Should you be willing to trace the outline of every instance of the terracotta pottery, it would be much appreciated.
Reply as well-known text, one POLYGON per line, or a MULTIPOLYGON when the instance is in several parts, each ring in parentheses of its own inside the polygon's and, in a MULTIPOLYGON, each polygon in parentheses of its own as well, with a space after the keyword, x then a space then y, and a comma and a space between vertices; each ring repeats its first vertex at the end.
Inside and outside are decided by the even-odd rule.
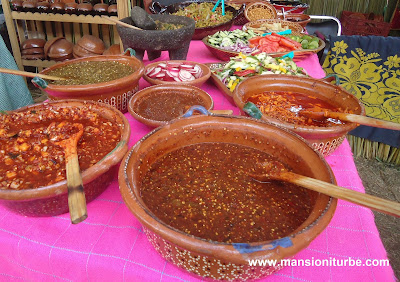
POLYGON ((180 84, 192 85, 195 86, 200 87, 208 80, 211 75, 211 71, 210 71, 209 67, 203 64, 195 62, 182 60, 171 60, 169 61, 160 61, 151 63, 146 66, 145 71, 143 78, 150 83, 154 85, 163 84, 175 84, 173 85, 180 84), (173 81, 164 81, 160 79, 150 78, 150 77, 146 75, 146 71, 151 68, 156 66, 161 63, 174 63, 181 64, 198 65, 202 70, 202 76, 194 80, 181 82, 173 81))
POLYGON ((76 45, 78 45, 83 48, 92 53, 95 54, 101 55, 104 51, 105 49, 105 45, 103 41, 98 37, 91 35, 86 34, 76 42, 76 45))
POLYGON ((22 11, 27 12, 34 12, 36 8, 37 2, 37 0, 27 0, 22 3, 22 11))
POLYGON ((121 48, 120 44, 114 44, 112 45, 107 49, 103 52, 103 55, 117 55, 121 54, 121 48))
POLYGON ((316 152, 300 137, 296 134, 268 123, 259 121, 251 118, 230 116, 194 116, 187 118, 180 118, 154 130, 134 145, 124 158, 120 166, 118 179, 123 200, 133 214, 141 223, 148 239, 158 253, 171 263, 196 275, 211 279, 240 281, 264 277, 283 267, 279 264, 275 266, 249 266, 248 260, 255 259, 274 259, 278 260, 291 257, 308 246, 313 239, 324 230, 329 223, 334 213, 338 200, 309 190, 309 195, 315 199, 313 208, 309 216, 299 227, 286 237, 276 240, 260 242, 231 244, 205 240, 185 233, 170 227, 160 220, 146 207, 140 193, 141 185, 144 175, 155 161, 168 152, 188 145, 209 142, 222 142, 234 144, 239 144, 260 150, 269 154, 293 168, 294 172, 316 178, 331 183, 336 183, 329 166, 321 155, 316 152))
MULTIPOLYGON (((311 19, 309 15, 303 14, 291 13, 287 13, 289 14, 285 14, 285 20, 299 24, 304 28, 309 23, 311 19)), ((284 19, 283 15, 281 15, 280 14, 279 19, 284 19)))
POLYGON ((84 57, 94 56, 99 55, 94 53, 93 53, 76 44, 76 45, 73 46, 73 54, 75 58, 79 58, 84 57))
MULTIPOLYGON (((291 92, 314 96, 323 100, 330 104, 352 112, 353 114, 365 115, 364 105, 354 96, 338 85, 334 85, 326 81, 307 77, 282 75, 277 75, 265 75, 252 77, 245 80, 236 87, 233 94, 234 103, 241 109, 242 109, 249 96, 267 91, 276 91, 291 92)), ((301 136, 311 143, 313 148, 326 156, 333 152, 343 141, 347 133, 351 130, 355 129, 358 125, 353 123, 348 123, 330 127, 323 127, 299 125, 292 124, 274 119, 264 115, 272 123, 293 131, 301 136)))
POLYGON ((38 2, 36 6, 37 11, 40 12, 45 13, 49 12, 50 8, 50 3, 46 1, 40 1, 42 2, 38 2))
POLYGON ((56 37, 49 40, 45 43, 44 48, 44 53, 46 57, 47 57, 47 56, 49 52, 50 47, 57 41, 61 39, 65 39, 64 37, 60 36, 58 37, 56 37))
POLYGON ((57 0, 55 2, 50 5, 50 10, 54 13, 64 13, 65 11, 65 3, 61 2, 63 1, 57 0))
MULTIPOLYGON (((95 102, 87 102, 76 100, 70 100, 66 101, 58 101, 32 105, 15 110, 17 112, 45 108, 49 105, 53 105, 69 107, 89 108, 107 119, 115 122, 120 125, 121 140, 114 150, 107 155, 102 160, 81 173, 87 202, 90 202, 103 192, 111 181, 116 170, 122 158, 128 149, 128 143, 130 135, 130 127, 129 123, 122 113, 111 106, 95 102)), ((14 212, 27 216, 53 216, 68 212, 68 208, 67 187, 66 180, 50 185, 34 189, 18 190, 0 189, 0 203, 14 212)))
POLYGON ((40 74, 46 74, 51 70, 64 66, 68 64, 73 64, 78 62, 95 61, 114 61, 129 65, 135 70, 134 73, 122 78, 107 82, 85 85, 54 85, 36 77, 33 81, 35 85, 47 93, 50 100, 71 99, 89 100, 101 102, 114 106, 122 112, 127 112, 129 99, 137 92, 139 87, 138 83, 144 72, 144 64, 133 56, 121 55, 111 55, 107 56, 103 55, 94 56, 70 60, 54 65, 41 71, 40 74))
POLYGON ((92 4, 87 2, 83 2, 81 1, 78 5, 76 9, 76 10, 78 14, 82 14, 86 15, 91 14, 92 10, 93 10, 93 6, 92 4))
POLYGON ((104 3, 104 1, 102 0, 101 3, 98 3, 93 6, 94 15, 95 14, 100 15, 104 15, 108 13, 108 9, 109 5, 104 3))
POLYGON ((21 0, 12 0, 11 2, 11 6, 12 10, 17 11, 22 11, 22 3, 25 1, 21 0))
POLYGON ((73 49, 74 44, 64 38, 58 40, 51 45, 48 50, 47 56, 51 59, 54 59, 67 56, 72 55, 73 49))
POLYGON ((117 16, 117 10, 118 12, 117 5, 118 4, 112 4, 111 6, 110 4, 107 11, 110 16, 117 16))
MULTIPOLYGON (((194 86, 188 85, 181 85, 177 84, 171 85, 164 85, 156 85, 145 88, 139 91, 130 99, 129 104, 128 110, 131 115, 136 119, 144 124, 152 127, 156 127, 160 126, 165 125, 171 120, 178 117, 170 117, 168 121, 163 121, 155 119, 150 118, 146 118, 143 114, 140 109, 140 105, 152 96, 156 95, 158 96, 163 95, 167 96, 176 95, 190 95, 199 97, 203 102, 207 110, 212 110, 214 105, 213 101, 211 97, 208 93, 201 89, 194 86)), ((171 98, 169 103, 177 107, 176 101, 171 98)), ((147 112, 155 110, 148 109, 152 107, 151 105, 146 110, 147 112)), ((182 112, 182 116, 190 107, 189 105, 187 109, 182 112)), ((165 105, 168 107, 169 105, 165 105)))
POLYGON ((28 39, 22 42, 21 47, 22 49, 37 48, 44 48, 45 44, 46 44, 46 40, 38 38, 31 38, 33 39, 28 39))
POLYGON ((26 55, 43 54, 44 56, 44 52, 43 48, 37 47, 39 48, 34 48, 22 49, 21 52, 22 55, 26 55))
POLYGON ((69 14, 75 14, 77 10, 78 4, 74 2, 70 2, 72 3, 65 3, 65 8, 64 8, 66 13, 69 14))
MULTIPOLYGON (((119 25, 117 25, 117 29, 122 42, 124 49, 131 48, 136 51, 136 57, 141 60, 142 60, 146 50, 149 60, 153 60, 161 56, 161 51, 167 50, 169 53, 169 58, 172 60, 185 60, 186 58, 190 43, 195 27, 195 21, 187 17, 168 15, 149 15, 154 20, 160 20, 158 21, 174 24, 184 24, 182 28, 171 30, 139 30, 133 29, 119 25)), ((133 25, 132 17, 128 17, 121 20, 121 21, 131 25, 133 25)))

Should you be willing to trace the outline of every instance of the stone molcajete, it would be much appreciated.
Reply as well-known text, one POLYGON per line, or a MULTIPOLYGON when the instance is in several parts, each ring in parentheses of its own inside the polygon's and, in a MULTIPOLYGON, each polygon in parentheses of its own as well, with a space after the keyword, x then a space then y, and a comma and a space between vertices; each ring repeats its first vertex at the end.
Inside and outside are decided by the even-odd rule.
MULTIPOLYGON (((183 25, 182 28, 169 30, 138 30, 123 26, 117 25, 118 32, 123 44, 124 49, 131 48, 136 51, 136 57, 142 61, 145 52, 146 50, 149 60, 153 60, 161 56, 161 52, 165 50, 169 52, 169 58, 172 60, 186 60, 189 45, 195 29, 195 21, 187 17, 168 15, 149 15, 150 18, 156 21, 178 25, 183 25)), ((128 17, 121 20, 123 22, 131 25, 135 25, 131 17, 128 17)))

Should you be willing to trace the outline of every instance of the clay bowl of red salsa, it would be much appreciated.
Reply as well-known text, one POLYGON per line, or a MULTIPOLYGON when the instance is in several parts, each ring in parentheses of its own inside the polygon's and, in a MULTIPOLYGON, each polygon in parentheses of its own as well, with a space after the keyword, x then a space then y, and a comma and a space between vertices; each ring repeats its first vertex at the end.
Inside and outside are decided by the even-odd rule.
POLYGON ((160 84, 145 88, 139 91, 133 96, 129 102, 129 106, 128 111, 135 119, 149 126, 154 127, 165 125, 170 121, 183 115, 192 106, 200 105, 208 110, 212 110, 214 105, 212 98, 207 92, 197 87, 190 85, 182 85, 160 84))
POLYGON ((104 191, 110 183, 120 161, 129 148, 127 144, 130 134, 130 126, 124 115, 115 108, 103 103, 75 100, 61 100, 52 102, 37 104, 0 114, 0 168, 0 203, 14 212, 27 216, 53 216, 68 212, 68 195, 65 171, 65 162, 63 149, 52 142, 52 136, 46 129, 53 122, 59 123, 64 122, 81 123, 84 127, 84 132, 78 143, 77 149, 86 199, 88 203, 104 191))
POLYGON ((325 156, 333 152, 343 141, 347 133, 359 126, 354 123, 342 122, 337 120, 325 119, 320 121, 310 119, 297 113, 292 107, 299 109, 325 111, 332 111, 343 112, 361 115, 365 115, 364 105, 353 95, 338 85, 335 85, 324 79, 320 80, 308 77, 280 75, 261 75, 263 76, 252 77, 239 84, 234 90, 233 97, 235 103, 241 110, 247 102, 251 102, 259 108, 267 120, 272 123, 293 131, 301 136, 311 143, 313 147, 325 156))
POLYGON ((154 130, 133 146, 121 163, 118 179, 122 196, 127 206, 144 227, 144 232, 151 243, 162 256, 179 267, 199 276, 220 280, 240 280, 254 279, 269 275, 282 267, 259 267, 249 266, 248 259, 278 259, 289 258, 307 246, 328 224, 334 213, 337 199, 282 182, 259 183, 251 178, 248 173, 259 170, 259 163, 273 160, 281 162, 289 169, 297 173, 329 182, 336 183, 333 174, 322 156, 314 150, 298 135, 269 123, 241 116, 199 115, 186 118, 180 118, 154 130))

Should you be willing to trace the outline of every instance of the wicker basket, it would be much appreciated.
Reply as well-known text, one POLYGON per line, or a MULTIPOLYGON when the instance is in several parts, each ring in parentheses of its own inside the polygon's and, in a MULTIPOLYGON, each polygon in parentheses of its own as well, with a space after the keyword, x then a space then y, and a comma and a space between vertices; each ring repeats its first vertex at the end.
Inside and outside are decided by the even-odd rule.
POLYGON ((343 35, 369 35, 384 36, 388 36, 391 28, 391 24, 383 21, 383 16, 376 16, 372 13, 366 14, 347 11, 343 11, 340 19, 343 29, 343 35))
POLYGON ((303 27, 299 24, 294 22, 286 21, 278 19, 262 19, 264 20, 259 20, 246 23, 243 27, 243 30, 253 29, 255 32, 262 33, 274 31, 276 32, 281 30, 272 29, 268 27, 274 24, 280 24, 283 29, 283 30, 290 29, 293 31, 291 32, 299 33, 303 32, 303 27))
POLYGON ((245 17, 249 22, 263 19, 276 19, 277 17, 277 12, 273 5, 267 3, 261 2, 256 2, 246 7, 244 14, 245 17))

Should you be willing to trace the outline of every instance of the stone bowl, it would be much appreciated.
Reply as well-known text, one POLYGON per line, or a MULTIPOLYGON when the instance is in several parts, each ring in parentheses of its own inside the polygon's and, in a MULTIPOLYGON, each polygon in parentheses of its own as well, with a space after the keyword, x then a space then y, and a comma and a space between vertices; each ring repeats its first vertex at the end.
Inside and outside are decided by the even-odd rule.
MULTIPOLYGON (((168 225, 158 218, 146 205, 140 191, 144 175, 159 158, 168 152, 188 145, 212 142, 221 142, 241 145, 257 149, 267 153, 293 168, 294 172, 332 183, 336 182, 329 166, 321 155, 316 152, 298 135, 266 122, 262 122, 255 119, 236 116, 208 116, 199 115, 186 118, 180 118, 154 130, 136 143, 126 155, 120 166, 118 179, 123 200, 133 214, 140 222, 148 239, 158 253, 168 261, 189 272, 207 279, 238 281, 253 279, 258 279, 271 274, 284 266, 278 264, 274 266, 249 266, 248 259, 274 259, 279 260, 291 257, 309 245, 328 225, 334 213, 338 200, 316 192, 309 191, 314 203, 308 218, 295 230, 281 239, 260 242, 226 243, 202 239, 178 230, 168 225)), ((196 183, 196 179, 186 179, 186 183, 191 181, 196 183)))
MULTIPOLYGON (((237 9, 232 6, 225 4, 225 11, 231 11, 234 17, 230 21, 216 25, 200 28, 196 28, 193 35, 192 40, 200 40, 209 35, 215 34, 218 30, 219 31, 229 30, 232 26, 236 18, 243 14, 244 9, 244 5, 237 9)), ((211 2, 215 5, 216 1, 208 0, 204 1, 198 0, 194 0, 192 1, 186 1, 179 3, 177 3, 166 6, 161 5, 158 1, 152 3, 149 8, 152 13, 157 14, 172 14, 178 11, 183 9, 193 3, 211 2)))
MULTIPOLYGON (((149 60, 153 60, 161 56, 161 51, 168 51, 170 60, 184 60, 186 59, 191 39, 195 29, 195 20, 185 17, 170 15, 149 15, 153 20, 167 23, 184 25, 182 28, 171 30, 138 30, 122 26, 117 24, 117 29, 125 50, 130 47, 135 50, 137 59, 142 60, 146 50, 149 60)), ((122 22, 132 25, 134 24, 130 16, 121 20, 122 22)))
POLYGON ((190 96, 198 98, 202 101, 204 107, 208 110, 212 110, 214 105, 213 100, 209 94, 203 90, 194 86, 188 85, 178 85, 180 84, 172 85, 161 84, 148 87, 137 92, 130 100, 128 110, 131 115, 137 120, 151 127, 156 127, 165 125, 174 118, 177 118, 185 113, 190 107, 196 105, 188 105, 182 104, 178 97, 190 96), (149 103, 158 97, 163 97, 169 102, 161 106, 159 105, 149 103), (157 118, 156 116, 162 110, 164 119, 157 118), (175 114, 170 110, 166 111, 167 107, 169 109, 174 109, 175 114), (180 114, 175 112, 180 108, 180 114))
MULTIPOLYGON (((122 113, 113 107, 105 104, 91 101, 71 100, 63 100, 31 105, 18 109, 9 113, 19 112, 51 109, 51 107, 62 107, 76 109, 87 109, 117 124, 120 129, 114 133, 121 135, 120 141, 112 151, 107 154, 104 158, 92 166, 82 172, 82 179, 87 203, 91 201, 101 194, 112 180, 122 158, 128 150, 128 143, 130 136, 130 126, 128 121, 122 113)), ((8 189, 0 189, 0 204, 14 212, 26 216, 33 216, 37 217, 54 216, 68 212, 68 192, 66 179, 49 185, 31 189, 18 190, 8 189)))

